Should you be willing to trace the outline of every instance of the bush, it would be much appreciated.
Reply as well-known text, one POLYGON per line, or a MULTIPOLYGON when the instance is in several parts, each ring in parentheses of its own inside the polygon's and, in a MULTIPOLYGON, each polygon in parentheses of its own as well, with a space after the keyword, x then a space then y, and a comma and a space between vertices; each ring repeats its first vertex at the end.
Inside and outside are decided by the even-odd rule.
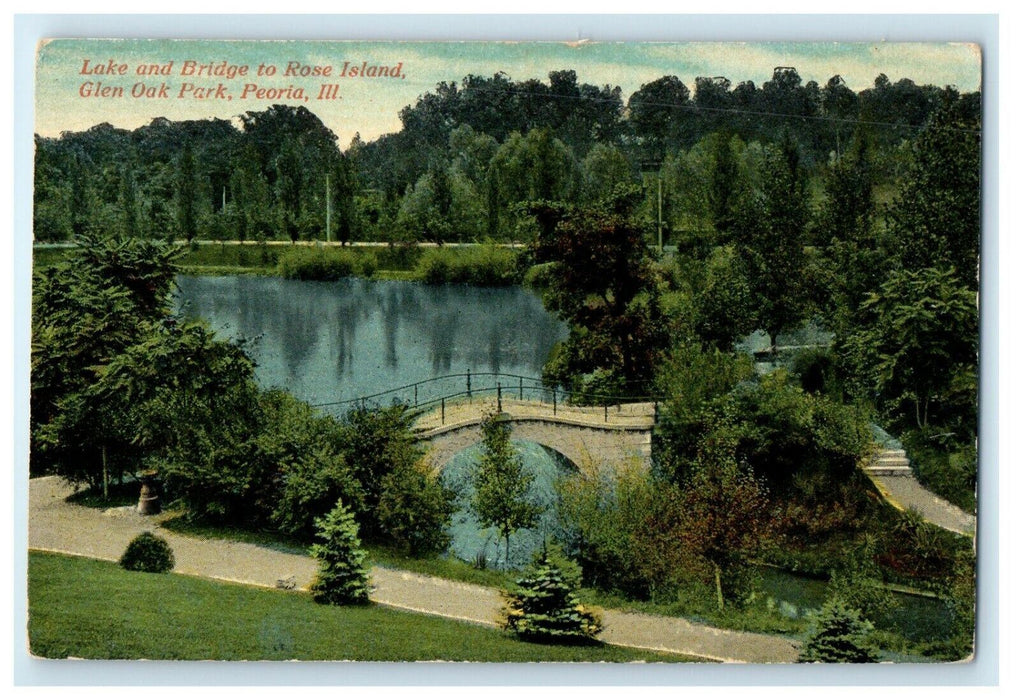
POLYGON ((469 284, 485 286, 503 286, 517 284, 522 280, 523 274, 518 265, 518 253, 511 249, 488 245, 454 248, 438 248, 426 250, 418 261, 415 270, 418 277, 427 284, 469 284))
POLYGON ((446 529, 455 510, 454 493, 441 485, 439 481, 427 471, 427 464, 402 464, 381 480, 382 491, 379 504, 378 515, 381 531, 410 556, 442 551, 448 547, 451 539, 446 529))
POLYGON ((252 503, 253 509, 260 507, 268 511, 268 521, 287 534, 311 538, 315 531, 315 519, 324 515, 341 499, 358 514, 364 511, 364 495, 360 484, 346 461, 341 442, 342 428, 341 423, 331 416, 318 413, 307 404, 279 390, 271 390, 260 395, 261 429, 257 442, 260 457, 269 465, 265 472, 272 475, 273 487, 268 490, 266 504, 252 503))
POLYGON ((313 545, 309 553, 320 562, 320 570, 311 588, 315 601, 332 605, 363 604, 368 602, 368 574, 365 564, 365 553, 362 549, 354 516, 344 505, 342 501, 338 501, 335 508, 326 516, 316 521, 318 529, 317 538, 321 541, 313 545))
POLYGON ((377 260, 370 250, 363 253, 347 248, 300 247, 290 248, 280 254, 278 265, 279 274, 286 279, 333 281, 356 275, 371 276, 377 268, 377 260))
POLYGON ((868 635, 873 631, 873 625, 862 617, 858 611, 849 607, 837 597, 825 604, 815 619, 815 628, 805 644, 798 660, 802 662, 817 663, 873 663, 878 661, 878 650, 868 642, 868 635))
POLYGON ((548 643, 593 643, 602 628, 601 619, 597 612, 582 605, 578 600, 564 573, 547 554, 543 554, 533 569, 523 578, 517 582, 517 591, 505 592, 504 629, 525 640, 548 643))
POLYGON ((119 561, 120 566, 126 570, 153 573, 166 573, 172 570, 175 564, 173 552, 166 540, 149 532, 144 532, 132 540, 119 561))

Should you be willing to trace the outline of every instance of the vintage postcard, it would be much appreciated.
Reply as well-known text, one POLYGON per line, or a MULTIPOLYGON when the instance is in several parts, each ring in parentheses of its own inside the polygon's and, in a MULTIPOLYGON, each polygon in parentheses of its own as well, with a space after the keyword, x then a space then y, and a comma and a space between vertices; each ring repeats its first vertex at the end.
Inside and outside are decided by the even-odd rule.
POLYGON ((975 44, 253 41, 49 39, 38 44, 35 87, 28 589, 29 654, 48 659, 551 662, 947 663, 974 660, 978 425, 977 367, 983 51, 975 44))

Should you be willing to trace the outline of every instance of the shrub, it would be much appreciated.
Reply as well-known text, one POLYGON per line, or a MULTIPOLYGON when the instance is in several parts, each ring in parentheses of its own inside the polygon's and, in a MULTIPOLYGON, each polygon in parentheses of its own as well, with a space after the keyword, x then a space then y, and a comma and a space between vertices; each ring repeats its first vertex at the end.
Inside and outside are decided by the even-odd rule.
POLYGON ((600 617, 597 612, 582 605, 577 598, 563 571, 555 564, 547 554, 543 554, 533 569, 517 582, 518 590, 504 593, 505 603, 503 628, 524 640, 551 643, 592 643, 602 629, 600 617))
POLYGON ((371 277, 377 266, 375 258, 369 253, 362 255, 351 249, 332 249, 317 247, 293 247, 280 254, 278 265, 280 275, 286 279, 333 281, 360 274, 371 277))
POLYGON ((445 550, 449 545, 451 536, 445 531, 455 510, 454 493, 445 487, 427 471, 427 465, 419 463, 399 465, 382 479, 382 491, 379 504, 378 514, 381 531, 412 556, 445 550))
POLYGON ((511 249, 487 245, 481 246, 450 248, 438 248, 426 250, 418 261, 415 269, 418 277, 429 284, 470 284, 488 286, 510 285, 519 283, 523 276, 522 271, 518 269, 518 253, 511 249))
POLYGON ((252 503, 252 508, 261 507, 268 511, 268 521, 287 534, 310 537, 315 534, 315 519, 324 515, 341 499, 359 515, 364 509, 362 487, 346 461, 341 442, 342 428, 341 423, 331 416, 318 413, 307 404, 279 390, 271 390, 260 395, 261 429, 257 442, 260 457, 267 463, 266 473, 273 475, 273 485, 267 492, 265 504, 252 503))
POLYGON ((816 617, 814 630, 805 644, 798 660, 802 662, 843 663, 873 663, 878 661, 878 651, 867 639, 873 628, 873 624, 863 618, 858 610, 848 607, 841 599, 835 598, 826 603, 816 617))
POLYGON ((365 553, 361 548, 357 525, 353 515, 339 500, 335 508, 326 516, 316 521, 319 542, 313 545, 309 553, 320 562, 320 570, 311 587, 315 601, 332 605, 363 604, 368 602, 368 574, 365 565, 365 553))
POLYGON ((166 540, 149 532, 144 532, 132 540, 119 561, 120 566, 126 570, 153 573, 166 573, 172 570, 175 563, 172 550, 166 540))

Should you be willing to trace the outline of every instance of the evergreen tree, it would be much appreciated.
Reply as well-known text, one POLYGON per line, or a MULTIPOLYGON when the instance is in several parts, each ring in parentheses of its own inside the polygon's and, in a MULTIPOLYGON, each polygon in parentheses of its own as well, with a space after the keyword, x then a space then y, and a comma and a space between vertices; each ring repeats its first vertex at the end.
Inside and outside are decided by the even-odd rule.
POLYGON ((872 623, 862 618, 859 612, 849 607, 838 598, 825 603, 817 618, 815 629, 803 647, 799 658, 799 662, 844 663, 874 663, 878 661, 878 651, 866 638, 873 628, 872 623))
POLYGON ((524 640, 557 643, 582 643, 594 641, 602 627, 599 615, 580 603, 567 576, 547 553, 544 553, 524 578, 517 580, 517 590, 504 593, 505 604, 503 628, 524 640))
POLYGON ((335 508, 323 518, 316 521, 318 529, 317 538, 321 541, 313 545, 309 553, 320 562, 320 570, 311 588, 315 601, 333 605, 364 604, 368 602, 369 584, 364 552, 361 548, 357 525, 353 514, 339 499, 335 508))

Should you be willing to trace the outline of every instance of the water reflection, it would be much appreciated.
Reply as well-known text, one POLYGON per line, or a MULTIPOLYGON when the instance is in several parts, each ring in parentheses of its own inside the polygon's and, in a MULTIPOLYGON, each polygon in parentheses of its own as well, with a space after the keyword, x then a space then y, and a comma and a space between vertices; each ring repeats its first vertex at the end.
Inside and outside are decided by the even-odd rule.
POLYGON ((535 296, 519 288, 431 287, 410 282, 351 279, 335 282, 306 282, 260 277, 181 277, 177 304, 187 315, 207 320, 215 330, 236 337, 256 339, 252 349, 260 382, 266 386, 281 386, 311 403, 340 402, 442 374, 470 372, 497 372, 538 376, 553 344, 566 336, 566 327, 547 312, 535 296))

